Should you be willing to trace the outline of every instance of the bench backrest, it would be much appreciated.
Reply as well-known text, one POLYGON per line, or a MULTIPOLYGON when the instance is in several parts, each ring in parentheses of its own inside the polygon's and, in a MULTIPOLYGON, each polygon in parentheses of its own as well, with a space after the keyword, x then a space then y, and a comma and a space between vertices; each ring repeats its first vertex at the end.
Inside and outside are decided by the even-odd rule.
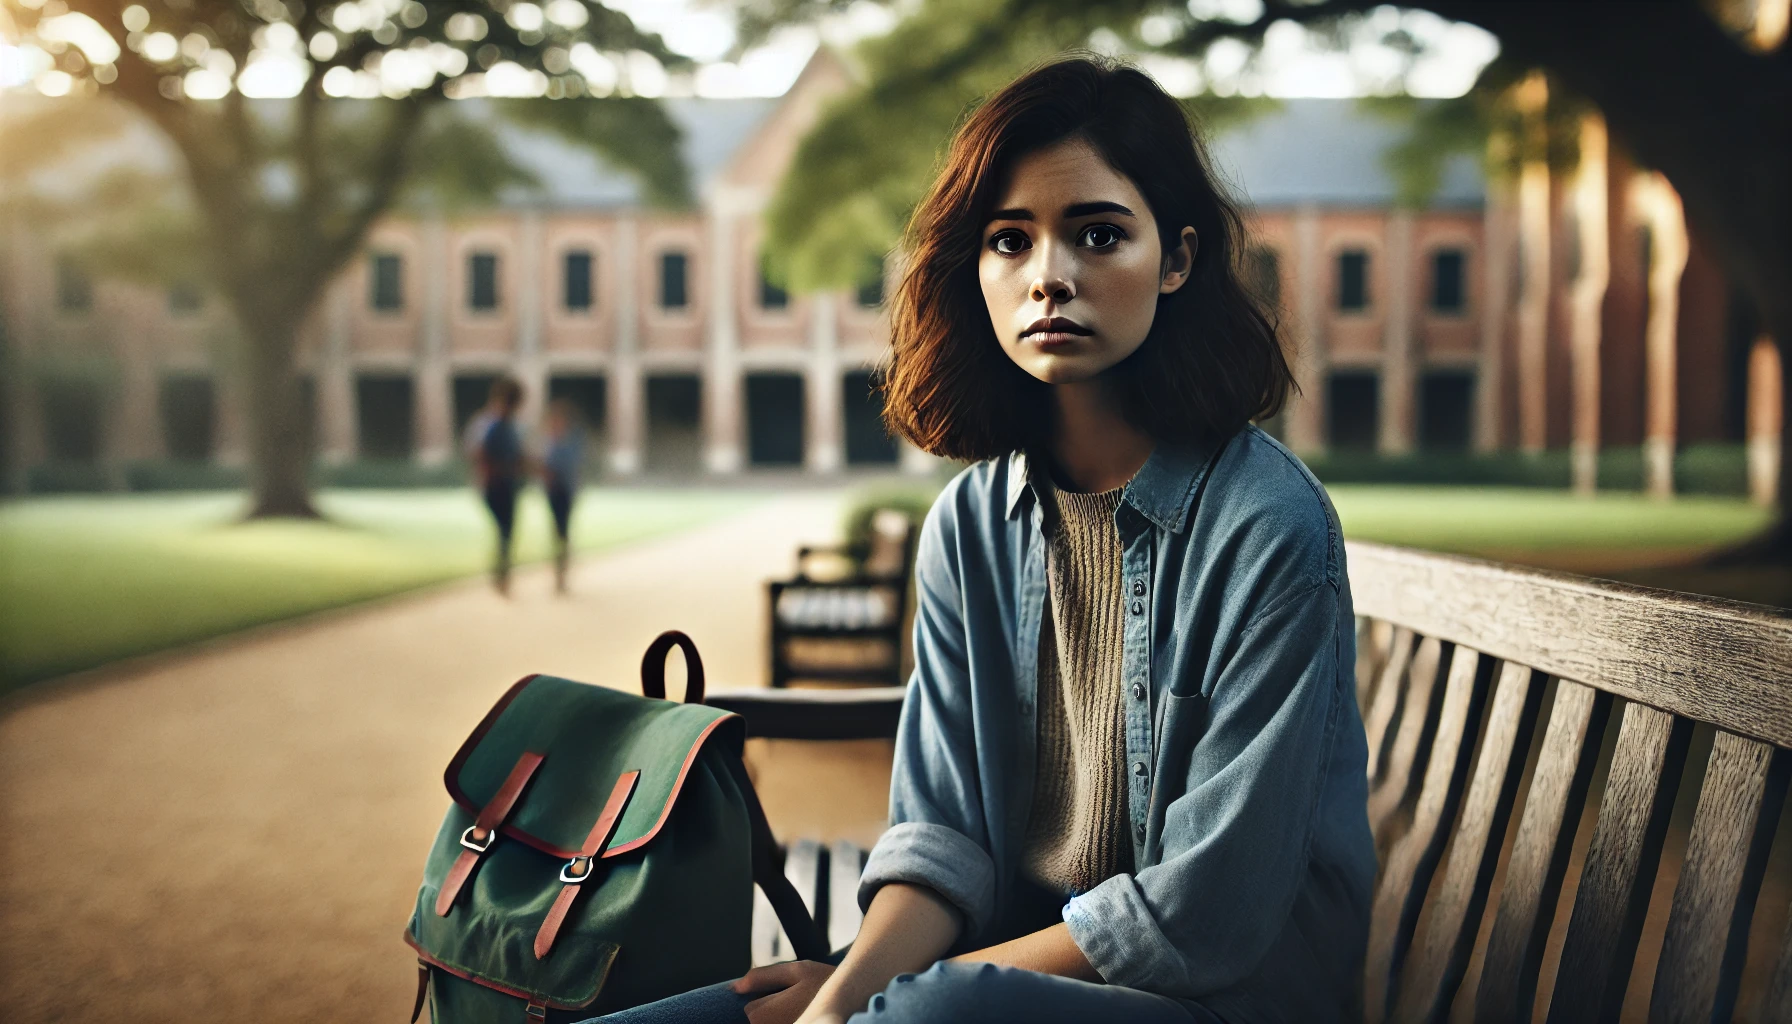
MULTIPOLYGON (((1745 963, 1764 964, 1759 1020, 1792 1020, 1792 947, 1778 928, 1764 936, 1754 917, 1792 767, 1792 618, 1763 608, 1355 541, 1347 548, 1358 622, 1357 686, 1370 746, 1370 814, 1382 860, 1363 994, 1368 1021, 1443 1021, 1459 1000, 1476 1021, 1531 1021, 1540 983, 1555 967, 1547 1001, 1548 1021, 1615 1021, 1630 987, 1639 946, 1655 889, 1668 901, 1648 1004, 1650 1021, 1731 1020, 1745 963), (1675 879, 1661 875, 1673 809, 1696 786, 1696 804, 1675 879), (1708 759, 1688 764, 1696 730, 1710 738, 1708 759)), ((1785 920, 1785 889, 1777 886, 1778 904, 1763 906, 1762 919, 1785 920)))

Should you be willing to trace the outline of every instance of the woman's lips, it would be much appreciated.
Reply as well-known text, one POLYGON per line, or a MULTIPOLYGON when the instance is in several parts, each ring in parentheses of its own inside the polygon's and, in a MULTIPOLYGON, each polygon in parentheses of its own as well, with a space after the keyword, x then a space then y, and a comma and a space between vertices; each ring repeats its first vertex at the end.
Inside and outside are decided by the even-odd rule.
POLYGON ((1091 336, 1093 332, 1086 327, 1070 319, 1061 317, 1051 317, 1037 320, 1022 332, 1022 340, 1032 342, 1045 349, 1068 346, 1079 338, 1091 336))
POLYGON ((1045 349, 1067 347, 1085 336, 1066 332, 1050 331, 1027 334, 1024 340, 1035 344, 1045 349))

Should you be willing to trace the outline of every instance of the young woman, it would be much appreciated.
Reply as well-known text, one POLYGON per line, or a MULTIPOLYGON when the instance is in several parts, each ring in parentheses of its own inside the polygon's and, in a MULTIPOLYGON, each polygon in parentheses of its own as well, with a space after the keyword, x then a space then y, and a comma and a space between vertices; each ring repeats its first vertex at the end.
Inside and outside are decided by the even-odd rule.
POLYGON ((1042 66, 991 98, 959 130, 938 181, 913 218, 907 274, 892 303, 893 349, 885 403, 891 427, 929 452, 977 463, 946 487, 923 528, 917 563, 916 666, 897 739, 890 826, 871 853, 858 894, 866 910, 860 936, 838 965, 794 962, 755 970, 738 982, 619 1014, 615 1021, 702 1020, 903 1022, 1323 1022, 1356 1017, 1375 860, 1366 813, 1366 742, 1353 690, 1354 626, 1338 522, 1324 491, 1299 460, 1249 421, 1275 413, 1292 383, 1272 319, 1239 281, 1240 216, 1220 191, 1179 104, 1141 72, 1094 57, 1042 66))

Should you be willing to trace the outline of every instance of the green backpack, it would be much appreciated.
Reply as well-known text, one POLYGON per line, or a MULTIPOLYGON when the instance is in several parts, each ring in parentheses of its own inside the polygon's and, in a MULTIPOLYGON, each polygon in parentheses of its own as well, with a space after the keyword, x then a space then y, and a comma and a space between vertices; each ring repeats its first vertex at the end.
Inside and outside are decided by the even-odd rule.
POLYGON ((702 705, 703 671, 694 643, 682 633, 668 631, 653 642, 642 661, 643 697, 548 676, 526 676, 504 694, 458 750, 444 774, 451 804, 433 844, 405 940, 416 952, 420 970, 414 1022, 428 997, 437 1023, 578 1021, 740 976, 749 968, 753 883, 760 884, 801 959, 825 957, 826 943, 782 869, 782 860, 741 760, 745 729, 738 715, 702 705), (665 660, 674 644, 684 650, 688 680, 683 704, 665 700, 665 660))

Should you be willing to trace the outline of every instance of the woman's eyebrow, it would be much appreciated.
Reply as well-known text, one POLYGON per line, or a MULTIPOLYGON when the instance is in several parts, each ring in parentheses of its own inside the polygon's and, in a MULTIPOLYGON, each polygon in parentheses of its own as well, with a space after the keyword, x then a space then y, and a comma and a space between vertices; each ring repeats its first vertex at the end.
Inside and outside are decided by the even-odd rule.
POLYGON ((1030 210, 1022 208, 1008 208, 995 210, 991 212, 986 222, 1011 220, 1018 221, 1030 221, 1034 219, 1030 210))
POLYGON ((1065 208, 1064 218, 1074 218, 1105 213, 1119 214, 1131 217, 1136 215, 1128 208, 1118 203, 1107 201, 1095 201, 1073 204, 1065 208))

